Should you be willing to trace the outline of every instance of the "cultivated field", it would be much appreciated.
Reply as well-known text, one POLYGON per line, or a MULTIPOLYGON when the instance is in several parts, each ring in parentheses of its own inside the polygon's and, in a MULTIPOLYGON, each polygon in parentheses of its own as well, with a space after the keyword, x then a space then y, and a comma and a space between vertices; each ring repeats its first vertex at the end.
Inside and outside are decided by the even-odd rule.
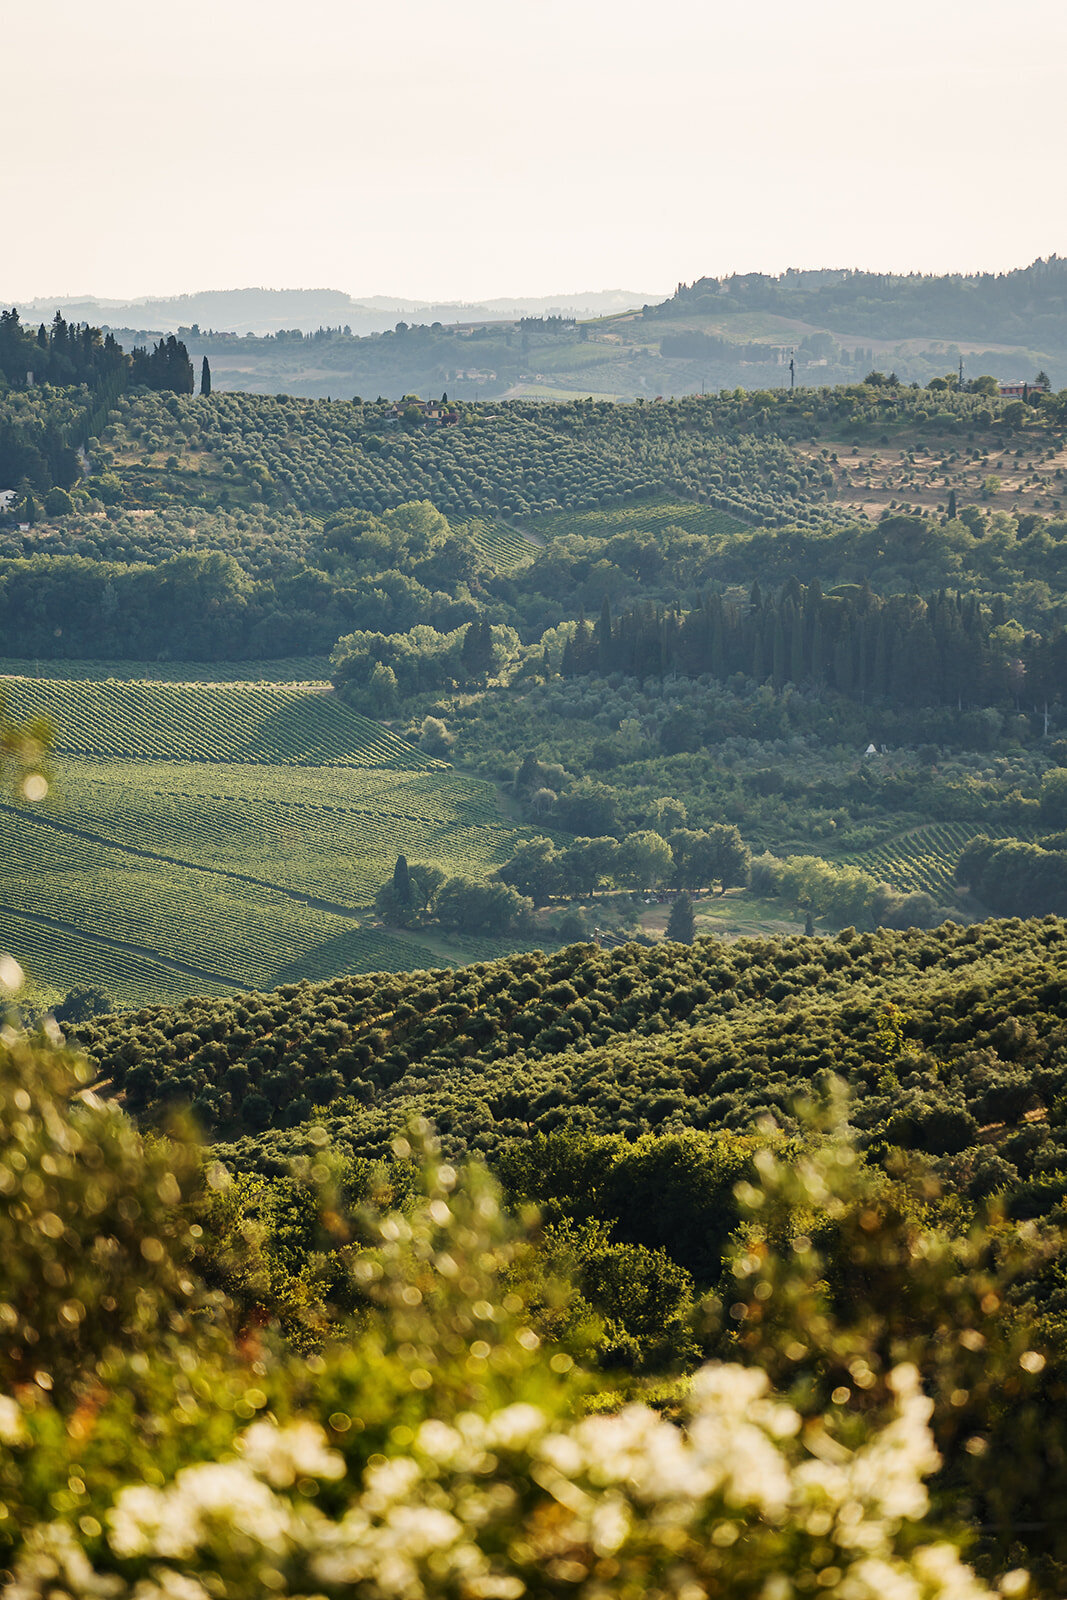
POLYGON ((44 680, 11 678, 4 685, 9 713, 16 719, 43 715, 53 720, 58 755, 138 760, 215 761, 409 769, 428 769, 442 765, 381 726, 357 714, 329 692, 327 685, 313 686, 235 683, 230 684, 44 680))
POLYGON ((13 678, 6 685, 12 715, 48 714, 56 723, 57 781, 44 807, 0 806, 0 946, 16 955, 40 990, 52 998, 72 987, 100 984, 123 1005, 359 971, 442 965, 442 955, 417 939, 385 932, 374 922, 372 899, 401 853, 454 875, 482 878, 510 855, 521 833, 502 818, 491 786, 459 775, 317 689, 281 685, 89 681, 13 678))

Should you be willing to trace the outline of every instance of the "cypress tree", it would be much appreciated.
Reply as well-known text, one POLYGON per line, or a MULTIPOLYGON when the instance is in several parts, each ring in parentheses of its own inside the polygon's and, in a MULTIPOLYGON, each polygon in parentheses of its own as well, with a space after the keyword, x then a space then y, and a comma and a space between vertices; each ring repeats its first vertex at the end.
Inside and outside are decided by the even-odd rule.
POLYGON ((677 897, 673 903, 667 927, 667 939, 689 945, 692 944, 695 936, 695 918, 692 902, 687 892, 683 890, 677 897))
POLYGON ((607 675, 613 669, 613 634, 610 601, 606 595, 602 604, 600 617, 595 627, 598 671, 603 675, 607 675))
POLYGON ((210 396, 211 392, 211 373, 208 358, 205 356, 202 361, 200 384, 200 392, 202 396, 210 396))
POLYGON ((950 520, 957 518, 957 497, 955 489, 949 490, 947 515, 950 520))
POLYGON ((393 875, 393 892, 395 904, 399 908, 410 908, 413 902, 413 895, 408 864, 405 855, 399 855, 396 862, 393 875))
POLYGON ((775 614, 772 648, 772 676, 775 689, 780 690, 783 686, 786 679, 786 647, 782 613, 780 609, 775 614))

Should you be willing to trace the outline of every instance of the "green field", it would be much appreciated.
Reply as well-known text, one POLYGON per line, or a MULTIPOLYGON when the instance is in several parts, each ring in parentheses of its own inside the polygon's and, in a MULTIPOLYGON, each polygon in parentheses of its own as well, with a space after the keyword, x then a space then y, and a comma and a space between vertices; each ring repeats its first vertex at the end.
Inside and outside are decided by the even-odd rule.
POLYGON ((677 526, 701 536, 726 535, 742 531, 748 525, 741 519, 716 508, 675 501, 651 500, 633 502, 621 507, 561 513, 538 517, 531 525, 545 539, 568 535, 606 539, 617 533, 645 532, 654 533, 666 527, 677 526))
POLYGON ((326 685, 171 683, 108 680, 103 682, 10 678, 4 685, 8 711, 16 720, 46 715, 55 727, 55 750, 60 756, 107 757, 122 760, 215 761, 409 769, 424 769, 442 766, 384 728, 359 715, 330 693, 326 685))
POLYGON ((39 992, 51 999, 79 985, 101 985, 123 1006, 349 972, 425 967, 449 960, 436 946, 378 928, 370 906, 399 854, 439 866, 446 874, 482 878, 511 855, 520 833, 501 816, 492 786, 459 775, 323 692, 275 685, 17 679, 7 683, 9 710, 16 715, 47 714, 56 722, 57 778, 43 807, 0 805, 0 946, 18 957, 39 992))
POLYGON ((23 658, 0 658, 0 693, 5 689, 3 680, 14 678, 41 680, 103 681, 112 679, 125 682, 148 680, 159 683, 324 684, 330 677, 330 658, 321 655, 278 659, 198 663, 178 661, 145 663, 140 661, 72 660, 35 660, 23 658))

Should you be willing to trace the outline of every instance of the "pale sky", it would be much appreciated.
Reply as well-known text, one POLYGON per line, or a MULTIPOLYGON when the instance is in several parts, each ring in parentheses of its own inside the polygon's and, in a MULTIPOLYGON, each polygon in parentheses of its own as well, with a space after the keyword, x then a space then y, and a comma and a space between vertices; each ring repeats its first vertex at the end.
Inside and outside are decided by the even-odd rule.
POLYGON ((1067 56, 1067 9, 1062 0, 780 0, 320 0, 9 0, 4 7, 4 85, 0 103, 0 300, 82 292, 117 298, 238 286, 319 287, 426 298, 551 294, 612 287, 663 292, 703 274, 827 265, 899 270, 1003 270, 1067 248, 1063 171, 1067 128, 1060 101, 1067 56))

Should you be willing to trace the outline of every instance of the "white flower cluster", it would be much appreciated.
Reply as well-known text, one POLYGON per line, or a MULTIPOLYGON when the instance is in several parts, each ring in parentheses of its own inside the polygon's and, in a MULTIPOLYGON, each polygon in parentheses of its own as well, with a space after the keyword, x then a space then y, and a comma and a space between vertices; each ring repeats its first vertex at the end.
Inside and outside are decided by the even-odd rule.
MULTIPOLYGON (((834 1600, 988 1600, 991 1592, 946 1543, 920 1543, 914 1526, 928 1510, 923 1478, 939 1464, 927 1426, 930 1409, 911 1367, 895 1372, 896 1415, 852 1452, 770 1393, 762 1372, 715 1364, 697 1374, 685 1428, 640 1405, 563 1425, 530 1404, 422 1423, 406 1455, 374 1457, 357 1483, 318 1425, 304 1419, 284 1428, 260 1419, 244 1433, 236 1459, 187 1466, 163 1489, 136 1484, 120 1490, 107 1517, 107 1561, 90 1565, 72 1527, 54 1523, 31 1546, 8 1593, 14 1599, 205 1600, 224 1593, 227 1597, 364 1595, 379 1600, 516 1600, 545 1588, 587 1600, 630 1594, 685 1600, 747 1595, 753 1600, 795 1600, 814 1592, 834 1600)), ((1025 1594, 1025 1575, 1012 1573, 1002 1586, 1004 1596, 1025 1594)), ((10 1438, 13 1420, 0 1410, 10 1438)))

